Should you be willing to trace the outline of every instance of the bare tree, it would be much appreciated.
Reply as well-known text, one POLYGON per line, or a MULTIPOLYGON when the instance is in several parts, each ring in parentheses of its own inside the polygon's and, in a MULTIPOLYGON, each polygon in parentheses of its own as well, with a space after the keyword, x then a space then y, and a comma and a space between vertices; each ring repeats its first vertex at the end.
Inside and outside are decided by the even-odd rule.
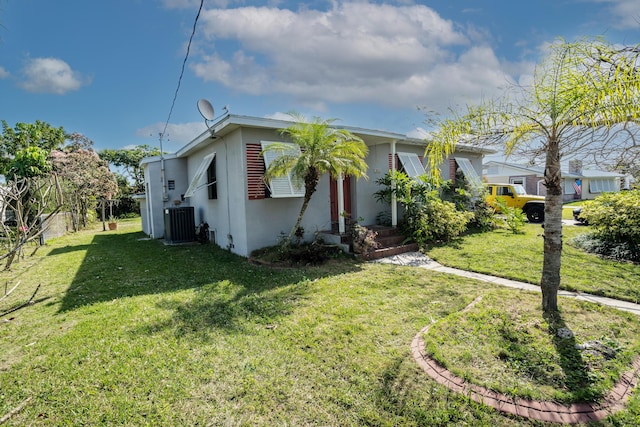
POLYGON ((16 258, 21 256, 26 245, 32 242, 37 243, 32 255, 38 250, 40 238, 47 229, 52 218, 59 212, 63 205, 61 189, 56 175, 52 174, 46 177, 16 179, 6 183, 4 187, 0 187, 0 213, 2 218, 9 218, 2 223, 2 230, 3 238, 0 253, 0 259, 5 261, 5 270, 9 269, 16 258))

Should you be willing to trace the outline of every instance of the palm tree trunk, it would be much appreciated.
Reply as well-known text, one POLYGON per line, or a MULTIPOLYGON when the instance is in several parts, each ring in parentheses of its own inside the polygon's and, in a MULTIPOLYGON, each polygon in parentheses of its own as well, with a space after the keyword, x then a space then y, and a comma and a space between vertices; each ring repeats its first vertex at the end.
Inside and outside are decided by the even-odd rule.
POLYGON ((292 243, 293 238, 297 231, 300 227, 303 216, 309 204, 310 200, 312 196, 316 191, 319 178, 317 171, 314 167, 310 167, 307 171, 304 178, 305 184, 305 193, 303 203, 299 214, 296 223, 290 232, 287 242, 288 244, 292 243))
POLYGON ((300 211, 296 222, 294 226, 291 230, 287 240, 288 244, 292 243, 294 235, 295 235, 301 224, 302 219, 305 212, 308 206, 311 197, 312 196, 305 193, 304 200, 300 211))
POLYGON ((559 147, 557 139, 552 137, 548 142, 548 147, 546 155, 545 184, 547 191, 545 198, 544 243, 543 267, 541 280, 542 300, 542 308, 545 313, 552 313, 558 311, 557 297, 560 284, 561 255, 562 251, 562 199, 563 189, 561 177, 559 147))

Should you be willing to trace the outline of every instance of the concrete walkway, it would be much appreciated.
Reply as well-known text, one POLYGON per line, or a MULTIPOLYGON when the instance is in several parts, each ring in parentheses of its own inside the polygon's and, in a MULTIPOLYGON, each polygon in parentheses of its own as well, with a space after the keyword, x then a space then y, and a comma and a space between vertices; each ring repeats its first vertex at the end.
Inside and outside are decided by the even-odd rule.
MULTIPOLYGON (((414 266, 436 271, 474 279, 499 285, 513 288, 537 292, 541 292, 540 286, 497 277, 484 274, 471 272, 444 266, 431 259, 427 256, 419 252, 411 252, 374 261, 374 262, 387 263, 401 265, 414 266)), ((640 315, 640 304, 616 300, 615 299, 578 292, 574 292, 559 290, 558 295, 564 297, 569 297, 581 300, 588 301, 616 308, 625 311, 640 315)))
MULTIPOLYGON (((454 375, 431 358, 425 350, 425 344, 422 337, 427 333, 430 325, 428 325, 416 334, 411 345, 411 351, 414 358, 423 371, 438 383, 447 387, 453 391, 464 394, 473 400, 506 413, 547 422, 567 424, 587 423, 600 420, 624 408, 640 377, 640 356, 635 359, 631 370, 625 373, 601 403, 562 405, 555 402, 530 400, 511 397, 467 382, 463 379, 454 375)), ((412 252, 381 259, 374 262, 413 266, 479 280, 518 289, 540 292, 539 286, 443 266, 418 252, 412 252)), ((640 315, 640 305, 599 296, 576 292, 559 291, 559 295, 602 304, 640 315)), ((480 297, 470 304, 466 310, 479 301, 480 297)))

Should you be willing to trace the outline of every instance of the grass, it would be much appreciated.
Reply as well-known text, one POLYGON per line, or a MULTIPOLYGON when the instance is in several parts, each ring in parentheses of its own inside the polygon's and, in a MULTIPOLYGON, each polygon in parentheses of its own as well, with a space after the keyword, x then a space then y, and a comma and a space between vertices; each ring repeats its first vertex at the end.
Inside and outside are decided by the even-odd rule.
MULTIPOLYGON (((524 229, 524 234, 515 235, 505 230, 497 230, 490 233, 469 234, 446 246, 433 247, 428 251, 428 255, 439 262, 448 266, 481 273, 490 274, 539 285, 542 271, 543 247, 542 229, 538 224, 527 224, 524 229)), ((565 226, 563 230, 564 240, 561 273, 561 288, 568 290, 585 292, 633 302, 640 302, 640 289, 638 285, 640 276, 640 265, 606 260, 573 247, 569 243, 572 238, 588 231, 588 227, 580 226, 565 226)))
POLYGON ((431 327, 425 339, 427 349, 433 357, 457 375, 472 382, 506 394, 532 399, 556 401, 568 404, 602 399, 640 351, 637 337, 640 331, 634 314, 604 310, 600 307, 571 300, 563 300, 560 316, 545 316, 540 309, 539 296, 528 293, 515 293, 510 290, 501 290, 487 295, 465 313, 455 313, 441 320, 431 327), (557 331, 567 327, 574 335, 569 338, 560 338, 557 331))
MULTIPOLYGON (((506 292, 492 285, 417 268, 346 261, 315 267, 283 270, 257 266, 212 245, 164 246, 158 241, 142 240, 139 221, 122 220, 117 231, 90 230, 51 241, 32 258, 26 258, 1 276, 6 284, 23 283, 10 299, 0 302, 0 311, 29 297, 36 283, 43 284, 34 304, 0 319, 0 417, 30 397, 28 404, 8 421, 7 425, 255 425, 441 426, 456 425, 518 426, 541 425, 521 418, 504 416, 434 383, 419 369, 410 354, 409 345, 416 332, 432 321, 444 329, 448 318, 456 325, 458 313, 480 294, 487 303, 477 309, 493 314, 489 301, 499 301, 503 308, 518 306, 536 307, 537 296, 519 292, 506 292)), ((564 319, 580 340, 587 339, 581 328, 612 337, 623 350, 617 362, 599 371, 605 375, 591 386, 595 394, 608 384, 638 345, 638 319, 587 304, 575 306, 562 301, 564 319), (612 332, 616 325, 633 336, 612 332), (577 317, 589 312, 602 312, 601 316, 577 317)), ((629 407, 603 424, 630 425, 640 416, 640 397, 632 396, 629 407)), ((521 329, 513 322, 505 327, 520 338, 521 329)), ((532 385, 526 393, 548 393, 532 385)), ((484 349, 469 347, 473 359, 484 349)), ((554 348, 540 339, 535 348, 554 348)), ((470 324, 491 324, 482 316, 470 324)))

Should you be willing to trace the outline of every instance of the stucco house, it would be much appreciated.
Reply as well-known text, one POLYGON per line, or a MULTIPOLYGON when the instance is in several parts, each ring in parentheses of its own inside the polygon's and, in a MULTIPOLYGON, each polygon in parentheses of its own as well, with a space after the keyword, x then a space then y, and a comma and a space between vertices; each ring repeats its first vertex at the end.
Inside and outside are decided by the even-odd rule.
MULTIPOLYGON (((581 161, 569 161, 567 169, 561 171, 564 191, 563 200, 567 201, 592 199, 605 192, 618 192, 624 185, 625 175, 619 173, 596 170, 583 169, 581 161)), ((543 184, 544 176, 544 167, 529 166, 518 164, 493 161, 489 161, 484 166, 484 179, 490 183, 510 183, 523 185, 528 194, 546 196, 546 188, 543 184)))
MULTIPOLYGON (((287 176, 265 182, 263 175, 270 159, 261 152, 271 142, 290 142, 278 132, 294 123, 287 121, 230 114, 226 114, 211 125, 209 129, 175 152, 161 157, 150 157, 142 160, 146 193, 140 200, 143 232, 154 238, 172 239, 173 227, 184 225, 181 217, 171 218, 177 210, 187 212, 187 228, 206 222, 209 226, 210 241, 239 255, 248 256, 253 250, 277 244, 283 233, 288 233, 295 222, 302 203, 303 189, 287 176)), ((375 182, 392 169, 403 170, 413 177, 424 173, 423 159, 426 143, 422 140, 391 132, 345 126, 335 126, 347 130, 363 139, 369 151, 366 161, 368 179, 356 179, 349 177, 333 181, 328 175, 323 176, 304 216, 302 224, 306 239, 311 239, 316 231, 332 230, 345 233, 345 216, 359 219, 362 224, 371 225, 376 223, 376 216, 382 211, 390 211, 393 226, 397 224, 399 214, 395 203, 385 207, 374 199, 373 194, 381 188, 375 182)), ((440 171, 446 180, 459 167, 480 183, 483 155, 490 151, 461 145, 440 171)))

